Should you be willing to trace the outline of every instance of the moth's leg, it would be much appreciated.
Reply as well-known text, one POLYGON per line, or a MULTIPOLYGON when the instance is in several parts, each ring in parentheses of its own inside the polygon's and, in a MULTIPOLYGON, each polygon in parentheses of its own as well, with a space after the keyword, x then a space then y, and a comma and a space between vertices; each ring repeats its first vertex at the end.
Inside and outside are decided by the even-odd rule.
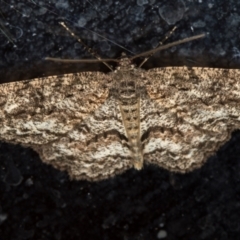
MULTIPOLYGON (((173 29, 166 34, 162 41, 161 40, 156 48, 158 48, 158 47, 163 45, 163 44, 173 33, 177 28, 177 26, 174 26, 173 29)), ((143 61, 140 63, 139 67, 140 69, 147 60, 148 62, 148 60, 154 53, 150 54, 149 56, 145 57, 143 61)))
POLYGON ((147 58, 143 60, 143 62, 139 65, 139 69, 149 58, 149 57, 156 53, 158 51, 159 51, 170 48, 171 47, 175 46, 188 42, 202 38, 206 36, 204 33, 190 37, 179 40, 168 44, 162 45, 158 47, 142 53, 136 55, 130 58, 131 61, 136 58, 143 57, 147 56, 147 58))

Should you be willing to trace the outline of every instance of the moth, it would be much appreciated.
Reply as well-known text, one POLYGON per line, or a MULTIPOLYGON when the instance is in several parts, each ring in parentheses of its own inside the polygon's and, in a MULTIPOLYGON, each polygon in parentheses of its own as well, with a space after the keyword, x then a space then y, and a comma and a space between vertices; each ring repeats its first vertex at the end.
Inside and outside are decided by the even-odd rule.
MULTIPOLYGON (((96 181, 113 176, 133 167, 138 170, 142 168, 144 164, 154 164, 174 172, 187 172, 199 167, 224 143, 230 138, 232 131, 240 127, 240 70, 224 69, 176 67, 167 67, 151 69, 147 71, 135 66, 131 63, 134 58, 149 55, 159 50, 202 37, 203 35, 172 43, 130 58, 124 57, 118 61, 119 65, 116 69, 107 74, 100 72, 84 72, 59 75, 3 84, 0 85, 0 140, 11 143, 33 148, 44 162, 51 164, 59 170, 66 170, 72 179, 96 181)), ((101 60, 110 67, 105 60, 101 60)))

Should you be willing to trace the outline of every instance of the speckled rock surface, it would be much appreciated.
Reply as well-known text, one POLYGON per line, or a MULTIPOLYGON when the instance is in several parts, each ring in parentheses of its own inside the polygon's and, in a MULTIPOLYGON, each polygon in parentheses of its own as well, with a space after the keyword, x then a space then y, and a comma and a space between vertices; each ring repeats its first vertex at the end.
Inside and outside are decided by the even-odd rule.
MULTIPOLYGON (((239 219, 240 215, 240 176, 240 133, 235 131, 231 140, 212 156, 202 168, 184 175, 174 174, 153 166, 146 167, 141 171, 130 170, 123 174, 111 179, 95 183, 83 181, 70 181, 68 175, 42 163, 35 151, 4 143, 0 143, 0 239, 60 239, 174 239, 238 239, 240 231, 239 219)), ((152 49, 175 24, 178 28, 168 41, 169 42, 204 32, 208 34, 206 38, 169 49, 155 54, 145 66, 145 68, 164 66, 194 66, 239 68, 239 39, 238 32, 240 24, 239 1, 205 1, 191 2, 184 0, 158 1, 151 0, 121 1, 63 1, 5 1, 1 0, 1 17, 0 28, 8 31, 7 38, 4 34, 0 34, 0 66, 1 82, 13 81, 70 72, 93 70, 108 71, 102 64, 62 64, 43 61, 46 56, 68 58, 90 58, 89 54, 57 22, 64 21, 83 40, 103 58, 117 58, 124 52, 130 55, 152 49), (89 31, 96 32, 130 50, 129 52, 89 31), (9 38, 16 40, 12 44, 9 38)))

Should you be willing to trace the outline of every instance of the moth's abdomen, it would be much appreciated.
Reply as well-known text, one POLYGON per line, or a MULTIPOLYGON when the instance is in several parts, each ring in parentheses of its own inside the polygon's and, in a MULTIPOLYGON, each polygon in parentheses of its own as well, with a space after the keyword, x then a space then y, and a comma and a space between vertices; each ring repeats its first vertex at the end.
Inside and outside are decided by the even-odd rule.
POLYGON ((119 95, 119 104, 123 121, 123 125, 124 125, 127 137, 129 142, 129 146, 131 151, 133 160, 133 164, 136 169, 141 169, 143 165, 143 157, 142 148, 140 140, 140 98, 134 81, 126 81, 128 80, 120 82, 120 87, 118 91, 119 95))

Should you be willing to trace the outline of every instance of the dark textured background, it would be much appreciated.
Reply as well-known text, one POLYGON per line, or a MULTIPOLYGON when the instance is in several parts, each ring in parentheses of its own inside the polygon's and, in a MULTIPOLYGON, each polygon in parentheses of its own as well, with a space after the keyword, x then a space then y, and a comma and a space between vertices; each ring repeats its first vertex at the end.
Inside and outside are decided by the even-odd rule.
MULTIPOLYGON (((123 240, 134 239, 212 239, 238 239, 240 231, 240 153, 240 132, 235 132, 231 140, 222 147, 202 168, 184 175, 171 173, 154 166, 147 166, 141 171, 130 170, 123 174, 111 179, 95 183, 83 181, 70 181, 66 173, 61 172, 41 162, 37 154, 32 150, 0 142, 0 240, 37 239, 69 239, 119 239, 123 240), (165 238, 160 237, 165 234, 165 238)), ((171 0, 162 1, 152 0, 119 1, 111 0, 70 1, 64 0, 34 1, 0 0, 1 5, 0 16, 0 29, 8 35, 0 33, 0 68, 1 82, 6 82, 77 71, 96 70, 107 71, 103 64, 61 64, 43 61, 45 56, 82 59, 91 57, 57 22, 63 21, 83 40, 103 58, 117 58, 125 51, 130 57, 132 54, 89 31, 94 31, 137 54, 153 48, 174 25, 179 26, 168 42, 195 35, 203 32, 207 34, 206 38, 169 49, 155 54, 144 67, 149 68, 160 66, 194 66, 239 68, 239 53, 240 1, 234 0, 225 1, 221 0, 191 1, 184 0, 185 5, 183 9, 183 1, 171 0)))

